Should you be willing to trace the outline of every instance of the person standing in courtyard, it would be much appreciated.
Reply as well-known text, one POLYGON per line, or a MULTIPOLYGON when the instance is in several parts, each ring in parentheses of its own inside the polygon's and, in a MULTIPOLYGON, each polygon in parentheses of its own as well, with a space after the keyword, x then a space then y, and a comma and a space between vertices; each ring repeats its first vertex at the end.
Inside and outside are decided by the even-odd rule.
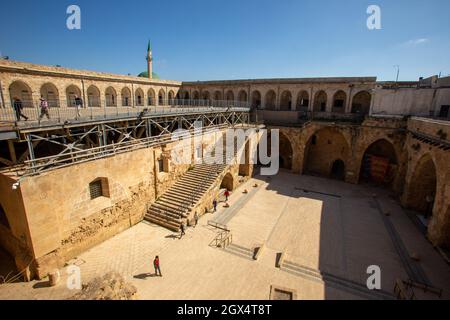
POLYGON ((181 239, 184 234, 185 236, 185 226, 183 222, 182 221, 180 228, 180 235, 179 239, 181 239))
POLYGON ((41 112, 39 118, 40 121, 44 116, 45 115, 50 120, 49 110, 48 105, 48 101, 42 96, 41 95, 40 102, 40 106, 41 112))
POLYGON ((228 190, 229 189, 226 189, 224 195, 226 199, 227 202, 228 200, 228 198, 230 194, 228 190))
POLYGON ((160 269, 160 265, 159 256, 156 256, 153 262, 154 267, 155 271, 155 276, 158 276, 158 272, 160 277, 161 276, 162 277, 161 271, 160 269))
POLYGON ((194 228, 197 226, 199 217, 198 218, 197 210, 194 215, 194 221, 195 225, 194 223, 194 228))
POLYGON ((29 118, 22 113, 23 107, 21 100, 15 97, 13 100, 13 106, 16 116, 17 121, 20 121, 21 117, 25 119, 25 120, 29 120, 27 119, 29 118))
POLYGON ((217 210, 217 200, 215 199, 213 200, 213 204, 214 212, 218 211, 217 210))
POLYGON ((81 97, 75 96, 75 100, 76 114, 76 119, 79 119, 81 116, 81 109, 83 105, 83 101, 82 101, 81 97))

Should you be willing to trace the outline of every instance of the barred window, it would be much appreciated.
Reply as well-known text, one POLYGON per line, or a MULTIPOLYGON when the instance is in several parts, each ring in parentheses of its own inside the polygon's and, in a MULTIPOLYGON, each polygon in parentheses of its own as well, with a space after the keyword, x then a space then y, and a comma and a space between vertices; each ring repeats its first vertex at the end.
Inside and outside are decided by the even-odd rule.
POLYGON ((90 192, 91 200, 99 197, 103 196, 102 184, 101 180, 97 180, 90 183, 89 188, 90 192))

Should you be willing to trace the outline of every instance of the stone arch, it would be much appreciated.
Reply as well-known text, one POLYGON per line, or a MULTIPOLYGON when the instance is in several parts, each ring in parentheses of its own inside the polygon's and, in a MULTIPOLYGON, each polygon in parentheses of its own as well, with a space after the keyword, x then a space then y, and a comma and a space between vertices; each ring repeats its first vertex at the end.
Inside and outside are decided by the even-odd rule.
POLYGON ((160 89, 158 93, 158 105, 164 105, 165 103, 165 93, 164 89, 160 89))
POLYGON ((152 106, 155 105, 156 102, 155 97, 156 96, 155 92, 151 87, 149 90, 148 88, 147 95, 147 104, 148 106, 152 106))
POLYGON ((200 96, 198 91, 196 89, 192 94, 192 96, 193 100, 197 101, 200 100, 200 96))
POLYGON ((111 86, 106 88, 105 93, 106 107, 116 107, 117 105, 117 95, 116 90, 112 87, 111 86))
POLYGON ((240 90, 238 94, 238 101, 241 102, 245 103, 248 100, 247 93, 245 90, 240 90))
POLYGON ((10 230, 11 228, 7 216, 6 212, 1 204, 0 205, 0 224, 4 226, 5 227, 10 230))
POLYGON ((280 106, 280 110, 287 111, 292 109, 292 95, 290 91, 288 90, 284 90, 281 95, 280 106))
POLYGON ((145 98, 144 96, 144 92, 141 88, 137 88, 135 91, 135 105, 138 106, 144 106, 144 102, 145 98))
POLYGON ((184 100, 190 100, 190 95, 189 91, 186 90, 184 94, 184 100))
POLYGON ((228 90, 226 94, 226 101, 233 101, 235 100, 234 93, 232 90, 228 90))
POLYGON ((210 100, 210 92, 208 91, 203 91, 202 94, 202 99, 205 100, 210 100))
POLYGON ((274 90, 270 90, 266 93, 265 98, 265 109, 268 110, 275 110, 276 106, 276 94, 274 90))
POLYGON ((420 158, 414 168, 413 168, 411 177, 407 186, 406 195, 406 206, 411 209, 423 213, 426 217, 430 217, 432 214, 435 201, 437 185, 437 170, 434 161, 429 152, 420 158))
POLYGON ((307 141, 304 153, 303 171, 306 174, 320 175, 321 176, 330 177, 332 174, 333 163, 338 159, 344 162, 344 168, 345 168, 350 156, 350 147, 348 142, 343 134, 339 129, 331 127, 327 127, 318 130, 311 135, 307 141))
POLYGON ((326 111, 327 101, 327 95, 325 91, 321 90, 315 93, 314 100, 313 111, 318 112, 324 112, 326 111))
POLYGON ((13 106, 14 102, 16 99, 21 101, 23 107, 33 107, 33 104, 32 91, 29 85, 23 81, 19 80, 17 80, 10 84, 9 88, 9 92, 11 100, 11 106, 13 106))
POLYGON ((289 139, 286 135, 281 132, 279 132, 279 164, 280 168, 291 170, 292 170, 293 152, 293 148, 291 143, 289 139))
POLYGON ((168 100, 170 105, 174 104, 174 102, 175 94, 173 90, 170 90, 168 94, 168 100))
POLYGON ((59 92, 56 86, 52 83, 48 82, 48 83, 43 84, 40 89, 40 96, 47 100, 49 108, 50 107, 58 107, 60 106, 59 97, 59 92))
POLYGON ((347 99, 347 95, 343 90, 339 90, 334 94, 333 99, 332 112, 339 113, 344 113, 347 99))
POLYGON ((122 106, 126 107, 131 106, 131 92, 129 88, 127 87, 125 87, 121 90, 122 106))
POLYGON ((229 191, 233 191, 234 189, 235 184, 234 183, 234 178, 230 171, 223 177, 220 187, 222 189, 226 189, 229 191))
POLYGON ((261 94, 258 90, 254 90, 252 93, 251 98, 251 107, 256 109, 260 109, 261 107, 261 94))
POLYGON ((301 90, 303 91, 299 92, 296 105, 296 109, 299 110, 308 108, 309 104, 309 93, 305 90, 301 90))
POLYGON ((86 92, 87 96, 87 106, 90 107, 100 107, 101 105, 100 90, 94 85, 90 85, 87 90, 86 92))
POLYGON ((362 157, 359 178, 359 182, 369 182, 391 186, 395 179, 398 173, 398 157, 394 145, 389 141, 383 138, 375 141, 368 146, 365 151, 362 157))
POLYGON ((371 94, 367 91, 363 90, 354 95, 352 101, 352 107, 351 112, 354 113, 358 114, 365 115, 369 114, 371 102, 371 94))
POLYGON ((214 100, 218 101, 222 100, 222 92, 218 90, 214 92, 214 100))
POLYGON ((75 107, 75 98, 77 97, 81 98, 81 91, 79 87, 75 85, 71 84, 73 85, 69 85, 66 89, 66 94, 67 106, 70 107, 75 107))

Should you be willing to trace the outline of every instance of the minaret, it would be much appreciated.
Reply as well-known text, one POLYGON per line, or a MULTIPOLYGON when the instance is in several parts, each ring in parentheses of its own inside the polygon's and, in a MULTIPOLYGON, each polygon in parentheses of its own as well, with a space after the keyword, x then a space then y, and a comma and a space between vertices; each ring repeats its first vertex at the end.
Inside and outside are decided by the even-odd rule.
POLYGON ((152 54, 150 40, 148 43, 147 56, 146 60, 147 58, 148 78, 151 79, 152 79, 152 54))

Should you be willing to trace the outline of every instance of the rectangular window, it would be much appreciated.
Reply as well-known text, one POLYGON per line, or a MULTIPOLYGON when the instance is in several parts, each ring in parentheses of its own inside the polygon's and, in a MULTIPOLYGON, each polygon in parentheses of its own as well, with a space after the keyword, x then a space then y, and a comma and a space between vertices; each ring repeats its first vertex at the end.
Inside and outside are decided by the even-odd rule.
POLYGON ((158 172, 164 172, 164 163, 163 159, 158 159, 158 172))
POLYGON ((89 186, 91 200, 99 197, 103 196, 102 184, 101 180, 96 180, 98 181, 91 182, 89 186))

